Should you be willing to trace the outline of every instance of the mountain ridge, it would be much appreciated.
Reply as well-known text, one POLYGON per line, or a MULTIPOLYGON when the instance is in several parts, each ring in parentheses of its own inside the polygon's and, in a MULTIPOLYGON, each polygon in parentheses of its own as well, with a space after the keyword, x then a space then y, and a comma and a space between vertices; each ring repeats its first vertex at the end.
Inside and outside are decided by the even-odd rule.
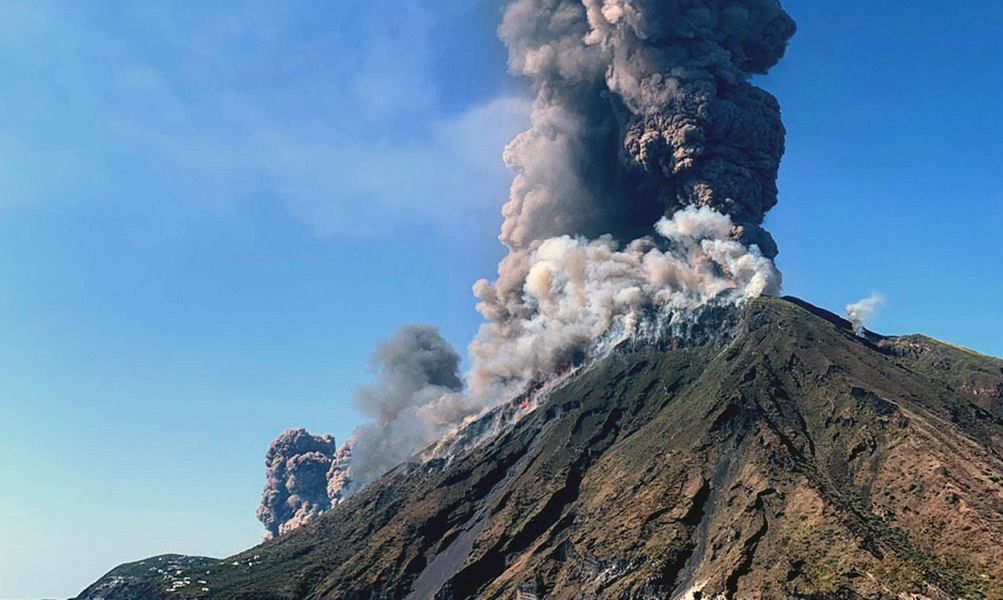
POLYGON ((462 598, 690 598, 1003 598, 1003 516, 1003 362, 921 336, 856 335, 847 320, 797 299, 760 298, 741 307, 734 336, 690 348, 623 347, 564 384, 516 424, 446 464, 404 464, 309 525, 227 559, 180 558, 182 586, 151 576, 149 560, 119 567, 78 596, 78 600, 149 598, 265 599, 462 598))

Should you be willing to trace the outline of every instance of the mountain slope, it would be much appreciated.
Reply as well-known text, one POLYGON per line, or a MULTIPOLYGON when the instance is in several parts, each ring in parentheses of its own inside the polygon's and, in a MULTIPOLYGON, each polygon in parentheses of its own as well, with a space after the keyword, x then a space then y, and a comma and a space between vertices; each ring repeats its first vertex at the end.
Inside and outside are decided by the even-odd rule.
POLYGON ((447 464, 403 465, 312 524, 223 562, 199 558, 170 576, 190 584, 170 583, 147 562, 121 566, 79 596, 79 600, 134 598, 513 598, 520 590, 524 598, 1003 598, 1003 392, 1003 362, 919 336, 892 338, 854 336, 847 322, 795 299, 758 299, 740 310, 734 330, 711 344, 689 348, 623 347, 552 393, 540 407, 498 437, 447 464))

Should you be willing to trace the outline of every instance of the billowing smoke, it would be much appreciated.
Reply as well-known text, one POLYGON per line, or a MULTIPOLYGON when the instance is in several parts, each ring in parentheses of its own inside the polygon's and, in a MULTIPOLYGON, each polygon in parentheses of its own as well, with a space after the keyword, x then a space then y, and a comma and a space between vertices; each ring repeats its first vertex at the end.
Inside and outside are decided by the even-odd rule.
POLYGON ((509 248, 495 283, 477 282, 478 309, 487 321, 472 346, 471 394, 489 398, 556 369, 619 321, 630 323, 639 315, 694 308, 726 290, 733 299, 778 291, 779 277, 770 260, 778 253, 772 237, 761 227, 765 214, 777 201, 776 175, 783 152, 785 135, 776 99, 747 81, 751 74, 764 73, 781 58, 795 27, 777 0, 512 0, 507 7, 499 33, 509 49, 510 70, 529 78, 536 92, 530 129, 514 139, 504 157, 515 173, 500 238, 509 248), (656 220, 661 236, 651 238, 656 220))
POLYGON ((332 436, 313 436, 303 429, 285 431, 272 443, 266 454, 266 484, 257 515, 266 528, 266 539, 281 535, 311 520, 331 506, 326 489, 328 472, 337 453, 337 446, 332 436))
POLYGON ((441 336, 437 328, 426 325, 409 325, 400 329, 392 338, 381 344, 371 358, 371 364, 376 378, 375 382, 358 390, 355 398, 357 409, 373 420, 358 428, 352 436, 350 448, 350 488, 339 490, 343 494, 375 479, 442 435, 444 431, 470 413, 462 394, 463 384, 459 370, 460 356, 441 336))
POLYGON ((514 252, 532 247, 536 241, 559 235, 576 234, 591 238, 607 233, 625 242, 646 235, 657 218, 689 205, 708 206, 731 217, 737 228, 733 235, 758 246, 768 258, 776 255, 775 243, 761 227, 765 213, 777 202, 776 176, 784 146, 784 130, 775 98, 747 82, 749 74, 764 73, 781 58, 795 25, 776 0, 513 0, 508 6, 498 33, 509 48, 510 70, 531 79, 536 92, 531 129, 515 139, 506 152, 506 160, 516 173, 509 202, 505 206, 501 238, 514 252))
POLYGON ((459 356, 429 327, 407 326, 373 356, 377 381, 359 391, 356 405, 372 420, 359 428, 331 464, 325 493, 334 504, 460 424, 463 420, 568 371, 609 342, 640 334, 650 335, 689 318, 703 305, 733 303, 779 291, 781 278, 773 263, 778 248, 762 222, 777 200, 776 179, 786 136, 775 97, 749 83, 750 76, 765 73, 782 57, 795 25, 776 0, 509 0, 498 34, 508 48, 510 71, 528 79, 535 95, 530 129, 513 139, 503 157, 515 174, 499 237, 509 250, 493 283, 482 279, 473 287, 484 322, 470 348, 471 368, 464 387, 458 374, 459 356))
POLYGON ((730 218, 707 207, 689 207, 659 221, 655 226, 659 239, 643 238, 629 242, 622 250, 613 236, 605 235, 591 241, 581 236, 562 236, 545 240, 526 255, 518 318, 497 314, 497 289, 482 280, 475 289, 482 302, 478 307, 488 320, 470 347, 474 367, 468 376, 472 396, 479 399, 505 398, 574 365, 588 347, 613 331, 623 338, 643 328, 667 324, 712 301, 736 301, 765 294, 777 294, 781 278, 772 261, 754 246, 749 248, 729 236, 734 227, 730 218))
POLYGON ((267 530, 266 539, 282 534, 306 523, 437 439, 467 416, 477 411, 462 393, 463 385, 459 370, 461 357, 441 336, 437 328, 426 325, 407 325, 378 347, 370 359, 375 381, 356 391, 355 406, 370 420, 358 428, 342 447, 337 448, 331 436, 312 436, 302 429, 284 432, 271 446, 266 456, 267 480, 258 515, 267 530))
POLYGON ((872 293, 871 295, 859 301, 850 304, 845 307, 845 311, 848 319, 851 323, 855 332, 859 335, 863 333, 867 324, 873 317, 884 302, 884 297, 878 293, 872 293))

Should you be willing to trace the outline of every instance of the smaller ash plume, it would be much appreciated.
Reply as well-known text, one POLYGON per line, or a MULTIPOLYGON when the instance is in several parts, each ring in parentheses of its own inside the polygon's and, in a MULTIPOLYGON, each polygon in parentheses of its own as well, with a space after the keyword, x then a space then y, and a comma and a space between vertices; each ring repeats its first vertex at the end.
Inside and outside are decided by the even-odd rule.
POLYGON ((871 295, 857 302, 849 304, 844 308, 848 319, 851 323, 855 333, 862 335, 868 322, 877 313, 884 301, 884 297, 878 293, 872 293, 871 295))
POLYGON ((476 410, 461 393, 463 382, 459 375, 459 355, 439 333, 438 328, 427 325, 406 325, 378 347, 369 360, 376 380, 355 392, 355 406, 371 420, 359 426, 339 449, 330 435, 312 435, 302 428, 286 431, 273 441, 266 458, 268 478, 257 515, 267 531, 266 539, 280 536, 309 522, 410 457, 420 449, 439 438, 450 428, 476 410))
POLYGON ((332 436, 313 436, 303 429, 285 431, 272 443, 266 455, 266 484, 257 515, 266 528, 266 539, 277 537, 313 519, 331 506, 326 489, 328 473, 336 456, 337 446, 332 436))
POLYGON ((308 522, 445 434, 450 428, 478 410, 460 393, 464 386, 459 372, 460 356, 432 325, 406 325, 376 349, 370 360, 376 380, 356 391, 355 406, 371 420, 358 427, 349 440, 338 449, 332 436, 313 436, 302 429, 287 431, 272 443, 266 457, 267 480, 258 516, 267 529, 266 539, 281 535, 308 522))
POLYGON ((370 360, 377 381, 358 390, 355 399, 356 407, 373 421, 359 427, 353 434, 345 454, 345 462, 351 465, 344 484, 333 493, 348 493, 372 481, 442 435, 446 429, 470 414, 471 409, 462 394, 463 384, 459 370, 461 357, 440 334, 438 328, 427 325, 409 325, 402 328, 390 339, 380 345, 370 360))

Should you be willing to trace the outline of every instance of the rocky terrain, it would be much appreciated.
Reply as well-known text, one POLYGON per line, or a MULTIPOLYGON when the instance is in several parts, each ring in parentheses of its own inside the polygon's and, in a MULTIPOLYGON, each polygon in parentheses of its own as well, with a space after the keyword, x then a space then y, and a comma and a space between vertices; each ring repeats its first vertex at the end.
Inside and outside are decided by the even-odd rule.
POLYGON ((245 599, 270 600, 316 599, 581 598, 646 599, 842 598, 1003 599, 1003 362, 921 336, 856 336, 848 322, 795 299, 762 298, 746 303, 731 334, 694 347, 644 344, 624 346, 572 377, 491 440, 465 450, 452 460, 403 464, 311 523, 231 558, 157 557, 117 568, 82 593, 77 600, 245 599))

